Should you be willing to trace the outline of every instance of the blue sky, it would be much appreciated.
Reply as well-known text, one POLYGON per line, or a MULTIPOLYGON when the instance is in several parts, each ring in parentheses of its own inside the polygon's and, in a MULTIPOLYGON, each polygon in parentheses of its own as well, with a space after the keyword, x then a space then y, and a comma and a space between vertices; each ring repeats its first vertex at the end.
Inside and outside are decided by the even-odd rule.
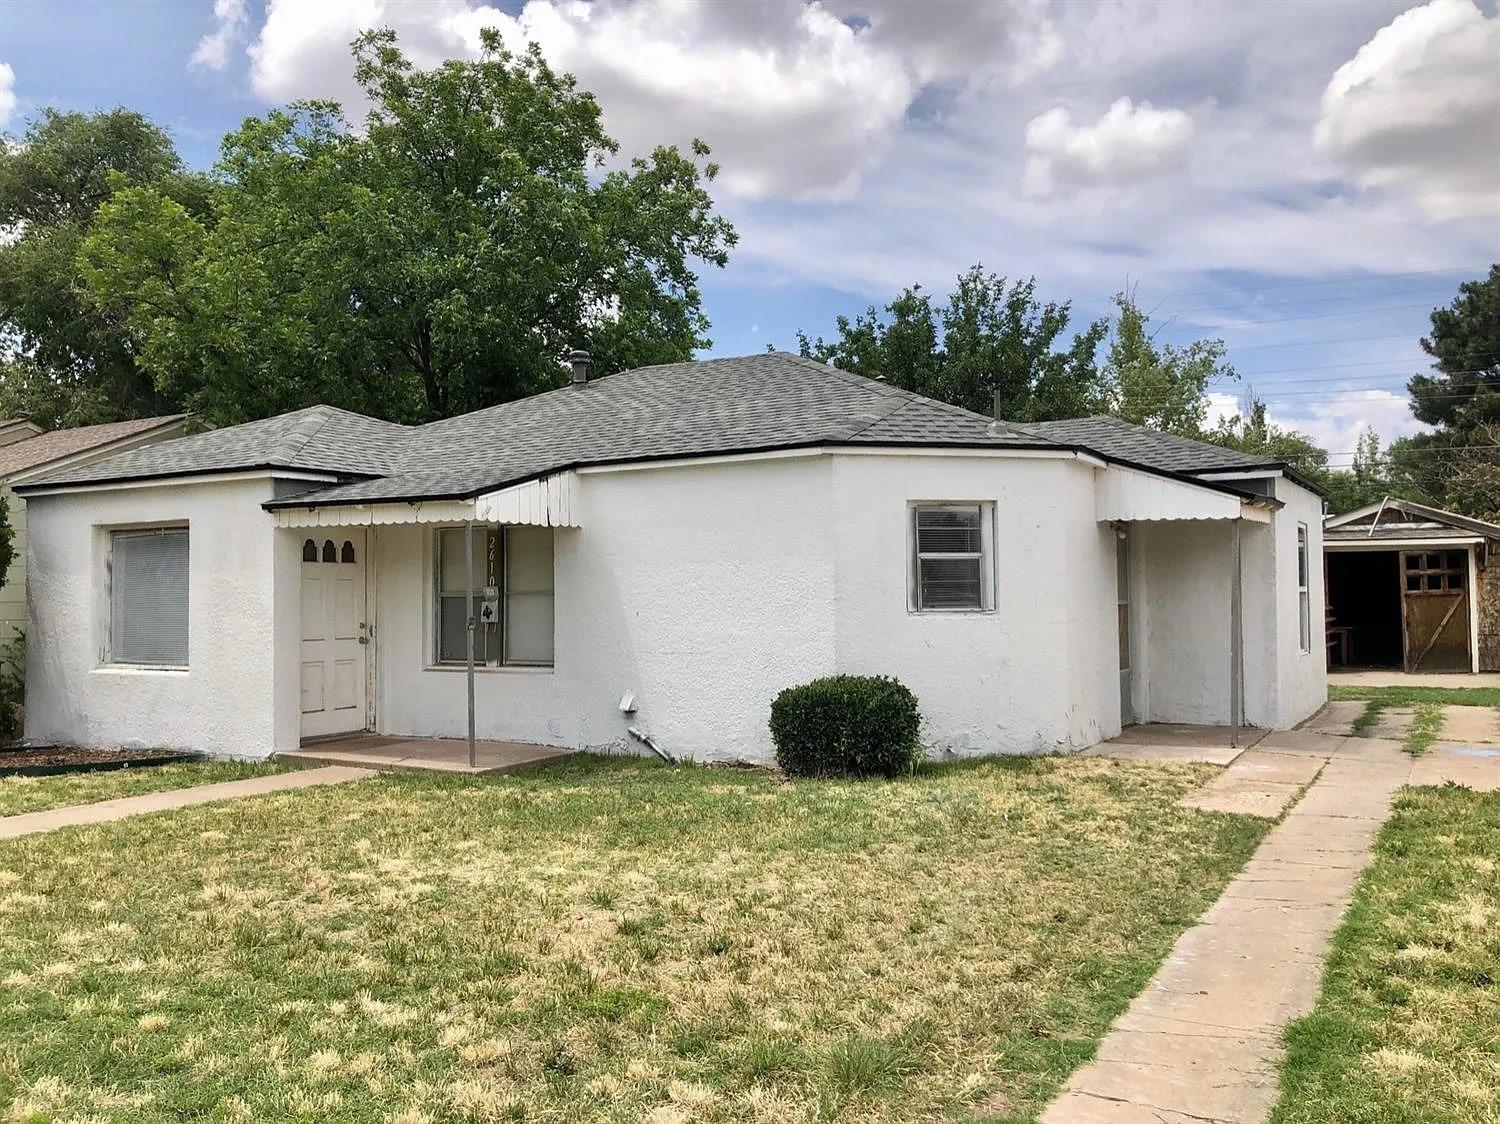
POLYGON ((1080 323, 1107 312, 1110 294, 1131 284, 1173 341, 1222 336, 1243 381, 1220 389, 1215 406, 1228 409, 1248 385, 1269 402, 1272 414, 1342 454, 1367 423, 1388 438, 1415 430, 1401 386, 1425 362, 1417 345, 1430 309, 1500 256, 1500 24, 1493 2, 1264 4, 983 2, 916 5, 890 0, 699 2, 692 0, 547 0, 487 6, 464 0, 220 0, 110 3, 13 1, 0 7, 0 126, 16 133, 39 107, 141 109, 169 129, 189 163, 211 164, 221 135, 245 116, 302 96, 354 98, 345 45, 361 27, 390 24, 419 63, 474 53, 479 27, 498 27, 512 44, 532 41, 600 97, 608 126, 629 152, 703 136, 725 168, 715 196, 742 233, 731 267, 703 278, 716 355, 794 346, 797 329, 828 334, 835 316, 885 301, 911 281, 944 293, 956 272, 975 262, 1012 277, 1037 276, 1044 297, 1073 300, 1080 323))

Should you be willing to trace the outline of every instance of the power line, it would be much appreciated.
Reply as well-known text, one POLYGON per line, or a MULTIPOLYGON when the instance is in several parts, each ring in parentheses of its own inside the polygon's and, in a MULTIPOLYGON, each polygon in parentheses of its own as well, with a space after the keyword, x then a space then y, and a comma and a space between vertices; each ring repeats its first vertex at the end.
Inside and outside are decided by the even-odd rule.
POLYGON ((1241 292, 1250 293, 1338 284, 1348 284, 1415 276, 1428 276, 1464 272, 1483 272, 1489 266, 1462 266, 1439 269, 1423 270, 1378 274, 1365 274, 1342 278, 1336 278, 1314 281, 1297 282, 1255 287, 1239 287, 1229 286, 1157 295, 1156 299, 1167 300, 1186 296, 1207 295, 1241 292))
MULTIPOLYGON (((1387 312, 1404 311, 1415 309, 1431 309, 1431 304, 1426 302, 1411 304, 1354 309, 1301 316, 1277 317, 1248 321, 1242 324, 1210 325, 1205 326, 1214 329, 1230 329, 1296 321, 1322 319, 1345 316, 1370 315, 1387 312)), ((1168 315, 1173 318, 1190 316, 1194 311, 1207 311, 1202 309, 1174 312, 1168 315)), ((1172 322, 1168 319, 1163 319, 1163 326, 1172 322)))
MULTIPOLYGON (((1192 309, 1171 311, 1169 315, 1184 315, 1191 312, 1250 310, 1261 308, 1271 309, 1297 307, 1340 301, 1367 300, 1374 296, 1386 297, 1397 296, 1414 296, 1434 287, 1430 285, 1413 289, 1401 289, 1382 291, 1377 294, 1365 293, 1350 293, 1337 296, 1304 298, 1293 300, 1258 303, 1253 301, 1226 305, 1204 306, 1192 309)), ((1444 292, 1449 291, 1445 284, 1444 292)))
POLYGON ((1370 337, 1356 337, 1341 339, 1300 341, 1242 346, 1238 345, 1226 345, 1230 353, 1273 348, 1327 346, 1350 343, 1377 342, 1395 339, 1410 339, 1409 332, 1391 335, 1370 337))

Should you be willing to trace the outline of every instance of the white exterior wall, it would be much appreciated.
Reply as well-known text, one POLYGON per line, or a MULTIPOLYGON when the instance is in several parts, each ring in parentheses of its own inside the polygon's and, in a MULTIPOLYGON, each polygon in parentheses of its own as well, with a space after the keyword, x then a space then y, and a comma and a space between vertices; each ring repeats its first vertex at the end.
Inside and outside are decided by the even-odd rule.
POLYGON ((1120 730, 1114 635, 1114 536, 1094 519, 1094 470, 1073 459, 838 454, 833 457, 836 511, 837 662, 840 673, 895 675, 916 693, 924 716, 924 741, 941 753, 959 755, 1050 752, 1087 746, 1120 730), (994 612, 916 613, 908 610, 910 504, 922 501, 993 502, 997 514, 994 612))
MULTIPOLYGON (((271 497, 271 480, 264 478, 212 483, 188 483, 32 497, 29 503, 26 737, 75 745, 184 748, 237 757, 264 757, 277 745, 275 690, 276 562, 272 522, 259 505, 271 497), (187 669, 159 670, 107 665, 104 652, 109 609, 104 571, 110 530, 184 523, 189 529, 189 663, 187 669)), ((291 708, 298 706, 295 688, 289 695, 291 708)))
POLYGON ((1135 623, 1146 654, 1136 683, 1140 722, 1219 724, 1229 720, 1230 648, 1230 525, 1228 521, 1154 521, 1135 523, 1130 529, 1141 596, 1135 607, 1135 623))
MULTIPOLYGON (((1230 578, 1231 525, 1227 520, 1142 522, 1132 525, 1136 570, 1139 662, 1135 693, 1141 721, 1222 724, 1230 720, 1230 578)), ((1318 496, 1287 480, 1277 479, 1277 497, 1286 505, 1268 523, 1241 523, 1244 716, 1248 726, 1288 729, 1312 714, 1326 699, 1326 667, 1322 640, 1323 600, 1318 496), (1301 651, 1297 579, 1297 523, 1308 524, 1312 571, 1310 594, 1313 640, 1310 652, 1301 651)))
MULTIPOLYGON (((1112 535, 1093 518, 1092 470, 1072 460, 837 454, 580 474, 580 528, 555 530, 555 668, 477 670, 476 727, 480 737, 635 751, 616 703, 627 690, 638 695, 637 724, 670 751, 703 760, 771 760, 768 722, 770 702, 781 688, 833 673, 884 673, 900 677, 920 698, 928 744, 945 753, 1037 752, 1086 746, 1119 730, 1115 669, 1112 535), (909 503, 922 500, 992 501, 998 509, 996 609, 992 614, 916 614, 908 611, 909 503)), ((432 528, 380 527, 375 532, 378 729, 383 733, 463 736, 466 720, 463 669, 432 667, 432 528)))
MULTIPOLYGON (((829 459, 797 457, 733 463, 665 466, 634 471, 582 473, 578 489, 580 528, 555 530, 555 668, 477 670, 476 726, 479 737, 638 751, 625 732, 632 721, 669 752, 706 760, 770 760, 769 705, 780 688, 834 671, 833 575, 829 459), (636 693, 639 713, 629 720, 616 707, 625 692, 636 693)), ((432 643, 431 527, 375 528, 376 635, 378 648, 378 728, 384 733, 463 736, 466 726, 464 670, 430 667, 432 643)))
POLYGON ((1285 580, 1278 583, 1276 610, 1278 681, 1278 702, 1274 724, 1276 728, 1290 728, 1310 716, 1327 700, 1327 654, 1325 644, 1325 606, 1322 501, 1320 497, 1287 478, 1276 479, 1276 496, 1286 505, 1274 516, 1276 571, 1285 580), (1300 521, 1308 527, 1311 644, 1308 652, 1301 651, 1297 580, 1297 525, 1300 521))

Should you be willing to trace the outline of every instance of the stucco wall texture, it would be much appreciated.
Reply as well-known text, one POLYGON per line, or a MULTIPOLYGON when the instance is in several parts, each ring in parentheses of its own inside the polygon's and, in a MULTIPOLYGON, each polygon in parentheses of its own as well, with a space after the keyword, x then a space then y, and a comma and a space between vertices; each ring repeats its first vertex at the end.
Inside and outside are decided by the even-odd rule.
MULTIPOLYGON (((475 717, 479 737, 635 752, 625 728, 635 723, 673 753, 702 760, 770 761, 769 705, 781 688, 834 672, 894 674, 915 690, 923 710, 925 740, 936 756, 1070 751, 1119 732, 1114 530, 1094 517, 1098 467, 1067 457, 870 451, 582 471, 577 494, 580 527, 555 530, 555 667, 478 670, 475 717), (985 613, 920 614, 908 608, 910 506, 919 502, 982 502, 995 508, 994 607, 985 613), (625 692, 636 695, 639 712, 627 717, 617 709, 625 692)), ((86 744, 151 744, 255 758, 298 744, 301 530, 277 530, 260 506, 273 487, 265 478, 33 497, 30 544, 32 644, 28 673, 28 737, 86 744), (175 522, 190 528, 190 668, 170 672, 109 667, 100 647, 109 609, 98 593, 108 528, 175 522)), ((1228 716, 1228 524, 1137 524, 1130 535, 1137 617, 1136 713, 1149 720, 1223 722, 1228 716)), ((466 723, 464 670, 432 667, 432 526, 373 527, 367 548, 374 729, 392 735, 463 736, 466 723)), ((1247 718, 1256 724, 1289 725, 1310 713, 1323 698, 1322 661, 1297 659, 1295 515, 1317 498, 1294 487, 1274 525, 1245 525, 1247 718)))

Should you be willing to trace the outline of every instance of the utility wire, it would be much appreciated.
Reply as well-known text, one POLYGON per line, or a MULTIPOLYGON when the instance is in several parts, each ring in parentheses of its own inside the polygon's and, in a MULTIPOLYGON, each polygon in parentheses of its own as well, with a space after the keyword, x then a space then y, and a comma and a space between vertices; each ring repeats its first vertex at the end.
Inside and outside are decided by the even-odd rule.
POLYGON ((1369 281, 1419 276, 1430 276, 1463 272, 1474 273, 1484 273, 1490 266, 1459 266, 1437 269, 1384 273, 1370 273, 1342 278, 1334 278, 1315 281, 1294 282, 1267 286, 1249 287, 1224 286, 1224 287, 1160 294, 1155 299, 1163 300, 1189 296, 1230 294, 1238 292, 1253 293, 1338 284, 1351 284, 1369 281))

